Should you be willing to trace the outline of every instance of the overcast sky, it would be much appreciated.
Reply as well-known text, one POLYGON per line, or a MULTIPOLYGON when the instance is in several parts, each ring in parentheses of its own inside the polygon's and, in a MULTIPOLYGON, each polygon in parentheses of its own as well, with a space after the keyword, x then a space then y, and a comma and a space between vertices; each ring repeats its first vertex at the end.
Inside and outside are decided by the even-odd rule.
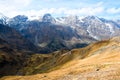
POLYGON ((83 16, 94 15, 96 16, 105 18, 110 19, 120 19, 120 0, 0 0, 0 12, 5 15, 9 17, 12 17, 18 15, 18 14, 22 15, 33 16, 40 16, 46 13, 50 13, 54 16, 56 17, 59 16, 74 15, 83 16))

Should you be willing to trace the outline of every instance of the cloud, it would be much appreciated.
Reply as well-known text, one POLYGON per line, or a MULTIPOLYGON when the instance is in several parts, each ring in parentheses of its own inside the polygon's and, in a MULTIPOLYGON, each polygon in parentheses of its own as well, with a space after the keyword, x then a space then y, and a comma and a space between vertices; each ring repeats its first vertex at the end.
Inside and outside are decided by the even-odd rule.
POLYGON ((8 6, 9 9, 9 6, 20 7, 24 7, 30 4, 32 0, 0 0, 0 4, 6 6, 8 6))
POLYGON ((103 13, 104 9, 105 8, 99 7, 93 8, 87 7, 86 8, 72 9, 68 9, 64 10, 64 14, 69 15, 97 15, 103 13))
MULTIPOLYGON (((0 0, 0 12, 6 15, 6 16, 13 17, 19 14, 30 16, 37 15, 35 16, 39 16, 42 15, 46 13, 50 13, 56 15, 62 15, 60 16, 65 15, 95 15, 100 14, 104 12, 104 8, 100 6, 104 3, 103 2, 99 2, 95 5, 90 7, 86 7, 74 8, 69 7, 65 8, 67 7, 61 7, 63 6, 57 8, 55 7, 53 8, 49 7, 51 8, 46 8, 42 7, 42 8, 36 10, 36 7, 34 7, 39 5, 35 5, 35 3, 33 3, 33 0, 0 0), (32 5, 34 5, 33 8, 30 9, 32 3, 32 5)), ((41 1, 39 2, 38 0, 38 2, 41 4, 40 2, 54 2, 58 2, 58 0, 43 0, 45 1, 41 1)), ((64 4, 64 1, 62 0, 59 1, 63 1, 64 4)), ((52 4, 55 5, 56 7, 56 4, 52 4)), ((67 2, 66 0, 65 2, 67 2)), ((62 3, 60 4, 62 5, 62 3)))
POLYGON ((107 9, 107 13, 112 14, 120 14, 120 8, 109 8, 111 9, 107 9))
POLYGON ((11 17, 15 14, 17 14, 17 12, 20 12, 18 11, 28 6, 32 1, 33 0, 0 0, 0 12, 6 15, 11 17))
MULTIPOLYGON (((0 12, 9 17, 13 17, 20 14, 20 15, 35 16, 40 16, 46 14, 44 13, 49 13, 55 16, 61 16, 72 15, 85 16, 92 15, 106 17, 106 16, 109 17, 118 16, 120 13, 120 9, 119 7, 115 8, 111 8, 111 5, 108 4, 103 1, 98 2, 96 1, 83 0, 79 1, 80 0, 73 0, 75 1, 71 0, 44 0, 38 1, 36 0, 36 2, 33 0, 0 0, 0 12)), ((116 3, 113 4, 116 5, 116 3)), ((108 2, 111 3, 113 2, 108 2)))
POLYGON ((104 8, 100 7, 92 8, 87 7, 85 8, 72 9, 64 8, 45 8, 38 10, 32 10, 22 11, 16 10, 11 8, 12 11, 7 14, 7 16, 12 17, 16 16, 14 15, 20 15, 18 14, 24 15, 31 16, 35 15, 33 16, 40 16, 46 14, 44 13, 48 13, 56 15, 62 15, 60 16, 65 15, 85 15, 83 16, 90 15, 98 15, 103 13, 104 12, 104 8))
POLYGON ((8 15, 10 15, 14 14, 15 15, 22 14, 20 15, 34 16, 40 16, 46 14, 44 13, 48 13, 56 15, 62 15, 60 16, 65 15, 85 15, 83 16, 91 15, 95 15, 102 14, 104 12, 104 8, 100 7, 95 7, 97 8, 81 8, 75 9, 61 8, 46 8, 38 10, 34 10, 22 11, 16 11, 10 12, 12 13, 8 15))

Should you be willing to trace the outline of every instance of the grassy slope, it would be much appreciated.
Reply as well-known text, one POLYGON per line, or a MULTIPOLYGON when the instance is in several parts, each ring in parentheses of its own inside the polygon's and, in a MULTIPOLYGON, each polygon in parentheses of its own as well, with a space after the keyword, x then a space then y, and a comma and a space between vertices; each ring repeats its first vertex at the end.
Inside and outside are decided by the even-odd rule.
MULTIPOLYGON (((51 68, 47 69, 48 71, 48 73, 44 73, 30 76, 9 76, 1 78, 1 80, 35 80, 114 80, 120 80, 120 41, 120 37, 117 37, 110 40, 98 42, 94 44, 91 44, 91 45, 81 49, 75 49, 69 52, 67 52, 64 54, 60 54, 59 57, 56 54, 55 62, 57 66, 52 67, 49 65, 52 63, 45 63, 45 65, 43 65, 47 68, 49 67, 51 68), (47 67, 45 66, 46 64, 47 66, 47 67)), ((51 60, 52 61, 55 59, 51 60)), ((40 65, 42 65, 41 63, 40 65)), ((39 68, 41 68, 40 66, 39 68)))

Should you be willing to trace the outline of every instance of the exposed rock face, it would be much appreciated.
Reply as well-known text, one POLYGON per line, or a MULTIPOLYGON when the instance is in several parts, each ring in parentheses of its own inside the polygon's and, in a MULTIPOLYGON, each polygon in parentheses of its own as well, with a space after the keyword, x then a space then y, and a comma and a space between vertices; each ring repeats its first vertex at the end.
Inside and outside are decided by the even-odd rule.
POLYGON ((24 37, 25 37, 36 45, 42 48, 44 53, 44 51, 48 52, 46 51, 50 52, 60 49, 64 48, 68 48, 68 47, 65 42, 65 40, 68 41, 66 40, 71 40, 73 37, 78 38, 77 34, 69 27, 67 25, 65 28, 65 26, 50 24, 52 23, 46 23, 40 22, 34 21, 36 22, 31 21, 33 22, 29 22, 30 27, 29 25, 26 29, 23 29, 21 30, 24 35, 24 37))
POLYGON ((0 24, 2 24, 6 25, 7 23, 8 17, 4 16, 1 12, 0 14, 0 24))
POLYGON ((4 40, 8 43, 11 48, 18 50, 32 51, 37 51, 37 47, 30 42, 30 41, 26 39, 18 32, 14 29, 11 28, 7 26, 5 26, 1 24, 0 25, 0 38, 4 40))
POLYGON ((85 17, 83 20, 83 22, 84 20, 83 25, 86 24, 87 26, 86 25, 87 29, 86 31, 88 32, 89 36, 90 36, 98 40, 101 40, 108 39, 115 36, 116 35, 120 36, 118 35, 120 35, 118 32, 120 31, 120 29, 117 24, 116 22, 116 25, 113 21, 107 20, 103 21, 103 20, 97 17, 93 16, 87 16, 89 17, 85 17))
POLYGON ((16 16, 8 20, 7 24, 11 27, 14 28, 19 31, 26 27, 27 23, 28 17, 23 15, 19 15, 17 16, 16 16))

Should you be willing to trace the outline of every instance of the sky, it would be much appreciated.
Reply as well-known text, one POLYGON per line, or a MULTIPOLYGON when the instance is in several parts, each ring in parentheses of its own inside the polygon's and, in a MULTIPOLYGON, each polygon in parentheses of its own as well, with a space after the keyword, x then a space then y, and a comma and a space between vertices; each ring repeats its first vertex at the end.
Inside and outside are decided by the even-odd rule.
POLYGON ((71 15, 84 16, 92 15, 108 19, 120 19, 120 0, 0 0, 0 13, 4 14, 4 15, 9 17, 13 17, 17 15, 21 15, 34 16, 41 16, 45 14, 45 13, 49 13, 53 15, 51 16, 58 17, 59 17, 71 15))

